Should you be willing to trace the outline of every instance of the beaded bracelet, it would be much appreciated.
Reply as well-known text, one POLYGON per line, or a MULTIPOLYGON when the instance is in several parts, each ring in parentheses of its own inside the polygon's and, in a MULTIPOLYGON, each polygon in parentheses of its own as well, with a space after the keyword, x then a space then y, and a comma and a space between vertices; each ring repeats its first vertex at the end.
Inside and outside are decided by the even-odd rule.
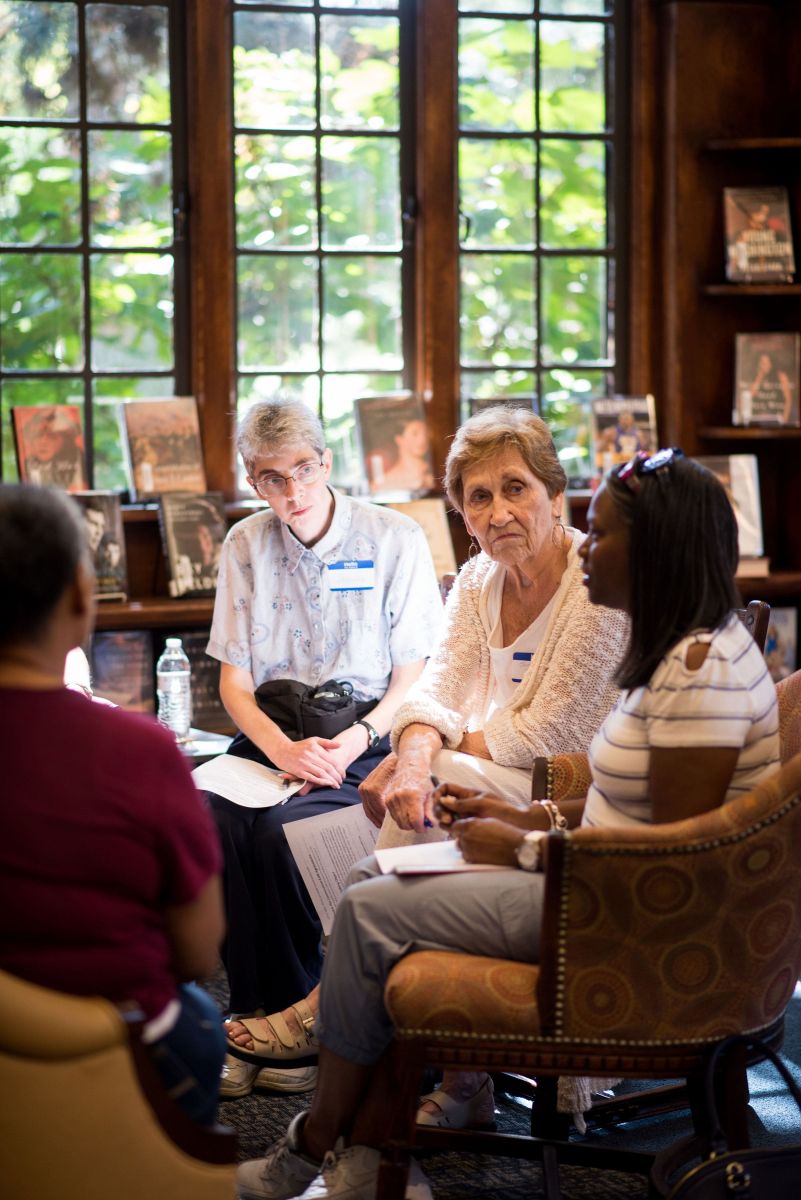
POLYGON ((566 818, 560 811, 556 803, 551 800, 545 800, 540 800, 539 803, 547 813, 550 821, 550 827, 552 830, 559 829, 565 829, 569 826, 566 818))

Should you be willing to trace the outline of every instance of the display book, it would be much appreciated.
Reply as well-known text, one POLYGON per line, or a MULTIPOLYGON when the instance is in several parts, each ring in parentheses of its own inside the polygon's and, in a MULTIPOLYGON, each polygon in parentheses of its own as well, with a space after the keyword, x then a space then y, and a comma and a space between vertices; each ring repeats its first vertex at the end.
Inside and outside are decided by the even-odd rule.
POLYGON ((791 282, 795 271, 795 262, 787 187, 779 186, 758 187, 727 187, 723 189, 724 211, 726 279, 733 282, 791 282))
POLYGON ((133 501, 155 500, 163 494, 177 492, 204 493, 207 486, 202 451, 197 404, 192 396, 126 400, 119 407, 119 422, 131 497, 133 501))
POLYGON ((426 493, 435 485, 430 448, 430 439, 423 401, 409 392, 392 393, 367 395, 356 400, 356 410, 364 474, 371 497, 376 499, 403 500, 426 493))
POLYGON ((201 493, 169 493, 161 496, 159 502, 159 523, 164 553, 169 573, 168 590, 171 597, 196 596, 213 596, 216 588, 220 555, 227 528, 227 522, 223 494, 218 492, 201 493))
POLYGON ((599 478, 614 465, 626 462, 640 451, 653 452, 658 448, 654 395, 648 394, 643 396, 618 396, 595 398, 591 400, 591 424, 595 478, 599 478))
POLYGON ((801 422, 800 389, 801 333, 785 332, 768 332, 764 333, 738 333, 735 340, 735 383, 732 421, 734 425, 777 426, 798 426, 801 422))
POLYGON ((84 441, 80 406, 71 404, 51 405, 12 406, 10 410, 15 453, 20 482, 55 487, 71 492, 88 489, 84 441))
POLYGON ((742 578, 766 577, 769 573, 769 559, 764 555, 763 532, 760 493, 758 460, 754 454, 734 454, 719 456, 698 456, 696 460, 713 472, 724 486, 737 519, 738 533, 739 562, 736 574, 742 578))
POLYGON ((798 665, 797 656, 798 615, 796 607, 772 607, 764 651, 766 663, 770 673, 775 682, 779 682, 793 673, 798 665))
POLYGON ((84 520, 95 573, 95 596, 101 600, 126 600, 128 591, 126 548, 123 528, 120 495, 110 491, 87 491, 74 493, 74 498, 81 508, 84 520))

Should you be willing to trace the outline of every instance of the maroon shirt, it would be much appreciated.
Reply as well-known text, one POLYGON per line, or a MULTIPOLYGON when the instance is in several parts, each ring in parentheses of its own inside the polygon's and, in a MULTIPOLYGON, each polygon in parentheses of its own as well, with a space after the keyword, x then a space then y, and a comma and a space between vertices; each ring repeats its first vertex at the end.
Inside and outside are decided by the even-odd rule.
POLYGON ((68 689, 44 691, 0 688, 0 966, 11 973, 51 988, 75 994, 103 996, 114 1001, 136 1000, 150 1020, 177 994, 163 914, 165 907, 192 902, 222 862, 215 829, 172 736, 151 718, 96 704, 68 689))

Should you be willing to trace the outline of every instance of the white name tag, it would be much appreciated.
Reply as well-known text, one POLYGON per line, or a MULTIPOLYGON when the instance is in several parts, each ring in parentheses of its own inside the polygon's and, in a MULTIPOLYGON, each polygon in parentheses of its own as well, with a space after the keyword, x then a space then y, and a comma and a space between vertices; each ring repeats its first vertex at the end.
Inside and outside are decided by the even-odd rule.
POLYGON ((330 573, 330 591, 371 590, 374 586, 375 568, 373 560, 348 560, 327 565, 330 573))

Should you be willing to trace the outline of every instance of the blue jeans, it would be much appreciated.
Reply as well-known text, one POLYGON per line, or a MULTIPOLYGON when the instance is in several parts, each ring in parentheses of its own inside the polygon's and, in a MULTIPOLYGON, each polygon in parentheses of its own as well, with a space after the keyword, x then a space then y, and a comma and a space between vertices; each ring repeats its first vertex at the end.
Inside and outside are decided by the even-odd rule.
POLYGON ((213 1000, 194 983, 179 986, 178 996, 181 1006, 179 1017, 172 1029, 162 1038, 147 1047, 156 1068, 169 1094, 184 1112, 201 1126, 215 1124, 221 1071, 225 1055, 225 1039, 219 1010, 213 1000))

